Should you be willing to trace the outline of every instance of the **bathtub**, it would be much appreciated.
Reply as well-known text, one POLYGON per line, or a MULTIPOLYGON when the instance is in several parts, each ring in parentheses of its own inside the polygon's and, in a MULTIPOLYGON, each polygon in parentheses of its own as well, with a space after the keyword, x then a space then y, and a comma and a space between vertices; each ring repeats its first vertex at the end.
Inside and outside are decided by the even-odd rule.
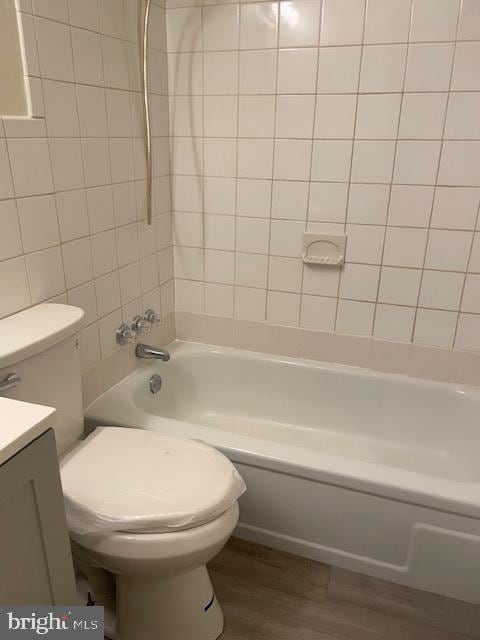
POLYGON ((94 402, 86 412, 87 429, 104 424, 148 429, 205 441, 225 453, 238 468, 249 489, 240 502, 241 516, 237 536, 314 559, 407 585, 480 604, 480 393, 475 389, 374 372, 362 369, 175 341, 170 347, 171 362, 141 361, 137 370, 94 402), (156 395, 149 391, 149 379, 153 373, 161 374, 163 385, 156 395))

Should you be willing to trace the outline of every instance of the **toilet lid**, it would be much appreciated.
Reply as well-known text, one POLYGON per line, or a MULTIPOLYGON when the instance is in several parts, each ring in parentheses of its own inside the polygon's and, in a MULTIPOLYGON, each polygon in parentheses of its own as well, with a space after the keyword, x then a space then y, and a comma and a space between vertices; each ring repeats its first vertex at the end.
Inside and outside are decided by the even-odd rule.
POLYGON ((61 460, 61 474, 68 524, 71 531, 81 534, 103 531, 165 532, 189 528, 211 521, 229 509, 245 490, 244 482, 232 463, 221 453, 203 443, 144 430, 118 427, 99 427, 61 460))

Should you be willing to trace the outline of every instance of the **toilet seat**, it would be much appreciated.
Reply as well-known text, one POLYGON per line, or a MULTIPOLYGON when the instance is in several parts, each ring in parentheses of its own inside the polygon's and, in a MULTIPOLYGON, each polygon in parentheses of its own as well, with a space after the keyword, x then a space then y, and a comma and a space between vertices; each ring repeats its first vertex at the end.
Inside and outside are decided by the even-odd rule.
POLYGON ((110 531, 144 533, 172 532, 190 528, 212 521, 228 510, 246 489, 243 480, 233 465, 223 454, 200 442, 138 429, 114 427, 100 427, 71 451, 61 462, 61 474, 69 529, 74 533, 81 534, 110 531))

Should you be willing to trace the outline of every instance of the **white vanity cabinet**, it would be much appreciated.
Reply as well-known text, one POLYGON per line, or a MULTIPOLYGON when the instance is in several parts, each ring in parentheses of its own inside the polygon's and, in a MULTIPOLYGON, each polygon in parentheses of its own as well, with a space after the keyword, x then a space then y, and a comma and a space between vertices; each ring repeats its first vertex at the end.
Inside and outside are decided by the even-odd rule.
POLYGON ((0 607, 12 605, 31 605, 78 604, 71 553, 65 515, 54 432, 52 427, 55 411, 46 407, 0 398, 0 607))

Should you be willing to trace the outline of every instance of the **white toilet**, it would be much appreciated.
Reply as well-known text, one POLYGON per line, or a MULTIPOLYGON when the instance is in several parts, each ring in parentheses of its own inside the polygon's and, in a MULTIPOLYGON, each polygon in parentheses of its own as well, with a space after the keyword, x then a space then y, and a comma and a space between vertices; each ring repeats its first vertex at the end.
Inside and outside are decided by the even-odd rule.
POLYGON ((69 526, 76 556, 87 576, 96 598, 105 587, 95 570, 98 566, 115 575, 116 601, 116 639, 209 640, 217 638, 223 630, 223 614, 215 595, 205 566, 222 548, 230 536, 238 520, 237 499, 244 489, 242 480, 229 460, 210 447, 190 440, 166 436, 150 431, 112 427, 100 427, 61 460, 61 473, 69 526))
POLYGON ((205 566, 223 547, 236 525, 239 511, 237 500, 246 488, 239 474, 227 458, 212 448, 195 441, 162 435, 156 432, 116 427, 100 427, 84 440, 78 441, 83 432, 83 414, 81 398, 81 374, 77 334, 83 319, 82 310, 65 305, 44 304, 26 310, 2 321, 12 334, 11 352, 3 358, 0 376, 13 371, 21 377, 21 383, 8 393, 8 397, 53 406, 58 410, 55 430, 67 515, 74 556, 87 577, 98 604, 109 604, 114 592, 116 623, 108 635, 118 640, 215 640, 223 630, 223 614, 215 595, 205 566))

